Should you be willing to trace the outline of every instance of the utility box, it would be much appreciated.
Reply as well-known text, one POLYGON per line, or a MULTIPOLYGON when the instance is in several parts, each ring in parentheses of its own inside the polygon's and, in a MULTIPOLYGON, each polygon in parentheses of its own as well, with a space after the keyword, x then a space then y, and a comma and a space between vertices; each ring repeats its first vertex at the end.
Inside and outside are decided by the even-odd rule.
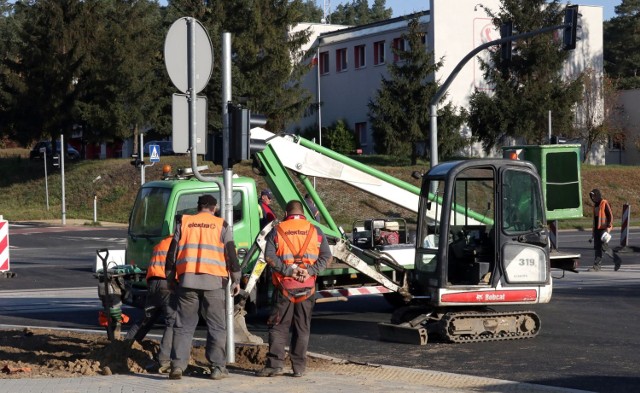
POLYGON ((545 201, 547 220, 555 220, 579 218, 583 217, 582 197, 581 193, 580 144, 564 144, 562 145, 531 145, 503 147, 503 158, 509 158, 530 161, 536 166, 542 180, 542 185, 545 201))

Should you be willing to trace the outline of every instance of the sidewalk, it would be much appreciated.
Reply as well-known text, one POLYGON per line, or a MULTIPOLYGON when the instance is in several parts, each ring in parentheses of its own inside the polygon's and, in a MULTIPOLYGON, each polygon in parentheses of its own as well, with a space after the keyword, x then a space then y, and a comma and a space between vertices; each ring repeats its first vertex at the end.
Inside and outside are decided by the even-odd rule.
POLYGON ((399 392, 455 393, 470 392, 516 392, 520 393, 555 392, 584 392, 579 390, 550 387, 546 386, 440 372, 388 366, 345 364, 336 363, 321 371, 311 370, 301 378, 294 378, 286 375, 272 378, 259 378, 250 373, 229 368, 230 374, 229 378, 217 381, 208 379, 184 376, 181 380, 170 380, 164 375, 151 374, 119 375, 92 377, 49 379, 0 379, 0 391, 5 392, 36 393, 74 393, 78 392, 97 393, 115 392, 124 393, 188 392, 208 392, 214 390, 221 393, 255 393, 259 392, 272 393, 297 393, 301 392, 318 393, 340 392, 344 393, 399 392))

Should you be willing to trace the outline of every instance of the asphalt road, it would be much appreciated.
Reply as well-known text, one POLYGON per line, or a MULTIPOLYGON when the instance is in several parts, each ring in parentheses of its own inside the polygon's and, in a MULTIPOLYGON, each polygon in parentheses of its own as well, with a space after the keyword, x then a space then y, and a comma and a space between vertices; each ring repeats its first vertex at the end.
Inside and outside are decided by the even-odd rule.
MULTIPOLYGON (((581 273, 570 273, 554 280, 554 294, 551 303, 532 307, 542 318, 542 331, 535 339, 485 343, 463 344, 430 343, 423 347, 384 342, 378 339, 377 322, 388 322, 392 308, 379 296, 365 296, 342 303, 317 304, 312 325, 311 351, 364 363, 376 363, 465 374, 601 392, 636 392, 640 390, 640 340, 635 332, 640 323, 640 258, 638 254, 623 254, 623 265, 619 272, 614 272, 611 260, 605 260, 605 268, 600 272, 585 272, 593 258, 593 250, 589 249, 588 234, 583 232, 561 232, 559 239, 562 250, 583 253, 581 273)), ((100 305, 96 295, 96 281, 91 274, 97 248, 123 247, 126 229, 61 228, 10 228, 11 269, 18 277, 0 279, 0 324, 7 324, 96 329, 96 318, 100 305)), ((247 319, 249 330, 266 339, 265 311, 247 319)), ((140 316, 136 310, 126 310, 135 317, 140 316)), ((619 238, 615 234, 611 244, 617 244, 619 238)), ((639 238, 632 232, 630 239, 639 238)))

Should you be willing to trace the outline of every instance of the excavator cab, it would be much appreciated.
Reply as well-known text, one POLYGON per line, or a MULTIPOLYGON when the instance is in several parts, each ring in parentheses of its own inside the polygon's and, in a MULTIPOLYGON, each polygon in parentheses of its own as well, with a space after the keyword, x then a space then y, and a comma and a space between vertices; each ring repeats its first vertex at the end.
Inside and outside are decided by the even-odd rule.
POLYGON ((446 163, 436 166, 424 176, 420 204, 417 241, 414 285, 420 295, 427 296, 434 306, 508 303, 513 304, 547 302, 550 297, 551 283, 549 263, 548 238, 539 176, 532 165, 521 161, 499 160, 473 160, 446 163))
POLYGON ((497 307, 543 303, 548 303, 551 297, 551 282, 548 238, 540 178, 534 166, 530 162, 499 159, 484 159, 442 163, 434 167, 423 176, 419 207, 415 262, 411 283, 412 305, 395 311, 391 324, 380 324, 381 337, 392 341, 425 344, 427 335, 435 334, 450 342, 472 342, 534 337, 540 329, 540 319, 533 311, 500 311, 497 307))

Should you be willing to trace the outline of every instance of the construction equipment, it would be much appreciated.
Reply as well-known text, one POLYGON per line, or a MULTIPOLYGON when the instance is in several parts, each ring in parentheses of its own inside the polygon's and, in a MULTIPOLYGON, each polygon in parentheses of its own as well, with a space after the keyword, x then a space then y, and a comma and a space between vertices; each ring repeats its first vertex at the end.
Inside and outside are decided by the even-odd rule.
MULTIPOLYGON (((419 188, 324 148, 297 136, 279 136, 262 129, 253 129, 251 140, 263 146, 255 155, 255 170, 261 174, 271 189, 277 203, 283 208, 287 202, 294 199, 302 202, 307 217, 325 233, 334 247, 341 242, 348 242, 348 236, 338 227, 307 176, 314 176, 337 180, 386 199, 407 210, 417 213, 419 188), (320 213, 316 221, 304 199, 305 194, 310 195, 320 213)), ((154 246, 163 238, 174 231, 176 216, 196 213, 197 199, 204 194, 211 194, 221 201, 217 183, 198 181, 185 170, 173 175, 166 174, 164 179, 145 183, 140 189, 130 216, 125 260, 126 264, 110 264, 109 273, 124 276, 126 283, 120 287, 124 303, 142 308, 146 294, 145 270, 154 246)), ((261 267, 256 249, 256 239, 261 231, 266 235, 268 228, 259 228, 260 216, 256 184, 252 178, 234 177, 232 195, 234 240, 246 274, 245 283, 254 277, 248 290, 239 297, 240 303, 250 309, 266 305, 270 300, 270 281, 260 277, 261 267)), ((402 261, 409 269, 413 262, 414 245, 408 239, 406 223, 402 219, 387 220, 396 230, 384 227, 387 237, 397 231, 397 244, 376 246, 359 256, 372 265, 378 265, 379 274, 394 276, 396 270, 388 264, 376 264, 374 252, 386 247, 384 260, 395 259, 402 261)), ((335 296, 335 291, 346 287, 381 286, 369 276, 343 263, 337 258, 336 262, 323 272, 318 281, 322 301, 341 299, 341 295, 335 296)), ((249 332, 236 330, 236 340, 253 342, 254 338, 249 332)), ((386 220, 358 220, 362 226, 386 220)), ((243 316, 246 308, 237 306, 237 316, 243 316)), ((244 319, 239 317, 236 326, 244 327, 244 319)))
MULTIPOLYGON (((394 314, 391 323, 380 325, 381 339, 423 344, 436 335, 453 342, 474 342, 534 337, 540 331, 540 319, 531 311, 493 310, 488 307, 531 305, 550 302, 552 292, 551 263, 541 180, 535 167, 529 162, 504 159, 473 160, 444 163, 431 168, 422 178, 422 188, 415 187, 297 136, 279 136, 258 128, 251 131, 251 140, 261 142, 262 149, 255 153, 254 169, 264 177, 282 208, 290 200, 301 200, 307 217, 327 235, 335 262, 318 276, 316 298, 320 301, 344 300, 353 295, 382 293, 396 305, 403 305, 394 314), (403 219, 373 218, 356 220, 351 239, 338 227, 309 180, 311 176, 341 181, 401 206, 417 214, 417 226, 414 243, 403 219), (320 214, 320 220, 315 220, 303 199, 309 193, 320 214)), ((195 213, 197 198, 203 194, 220 195, 215 183, 202 182, 180 173, 164 180, 145 183, 140 190, 131 215, 126 256, 129 265, 118 269, 131 269, 129 302, 141 304, 144 293, 144 277, 134 269, 145 269, 154 244, 173 231, 175 215, 195 213)), ((264 273, 266 264, 263 257, 266 236, 271 227, 260 228, 256 186, 252 178, 233 178, 233 212, 234 236, 245 275, 243 292, 236 311, 237 338, 254 342, 244 323, 245 310, 266 305, 271 289, 264 273)), ((574 265, 576 255, 558 257, 559 264, 574 265)))

